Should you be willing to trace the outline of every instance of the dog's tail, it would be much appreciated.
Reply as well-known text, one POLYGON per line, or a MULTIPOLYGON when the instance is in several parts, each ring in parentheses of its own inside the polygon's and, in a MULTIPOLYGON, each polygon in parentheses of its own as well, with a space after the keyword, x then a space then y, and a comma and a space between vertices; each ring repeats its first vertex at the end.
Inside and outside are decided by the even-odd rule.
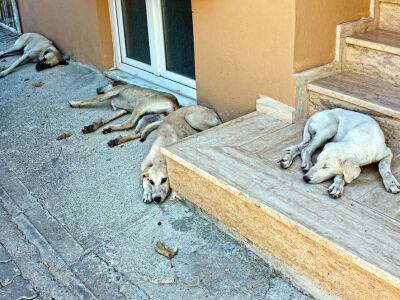
POLYGON ((179 109, 180 107, 179 103, 176 96, 170 93, 162 92, 160 92, 160 96, 161 95, 167 98, 172 102, 174 109, 175 110, 179 109))
POLYGON ((303 143, 307 143, 307 144, 311 141, 312 137, 312 135, 310 131, 310 127, 311 119, 309 119, 306 123, 304 128, 303 135, 303 143))

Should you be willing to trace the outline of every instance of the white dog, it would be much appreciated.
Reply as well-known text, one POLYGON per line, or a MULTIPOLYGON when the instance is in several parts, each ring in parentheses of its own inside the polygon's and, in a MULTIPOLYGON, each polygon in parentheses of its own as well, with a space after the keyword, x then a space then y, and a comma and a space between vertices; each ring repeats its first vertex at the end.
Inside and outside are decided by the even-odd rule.
POLYGON ((328 190, 329 194, 334 198, 339 198, 343 194, 345 183, 350 183, 360 175, 361 167, 367 165, 374 163, 379 162, 379 171, 385 187, 387 191, 394 194, 400 192, 400 185, 391 172, 391 162, 393 155, 391 150, 386 146, 384 134, 376 121, 372 118, 363 114, 347 110, 337 108, 316 113, 307 122, 304 129, 303 141, 299 144, 286 149, 287 154, 278 162, 283 169, 289 168, 296 156, 301 155, 302 163, 302 168, 306 173, 303 178, 305 182, 314 184, 323 182, 334 177, 334 181, 328 190), (319 154, 316 164, 312 166, 311 158, 316 150, 331 139, 331 141, 324 146, 323 151, 319 154))
POLYGON ((37 63, 36 66, 36 70, 39 71, 55 66, 59 64, 68 66, 67 57, 63 56, 50 40, 39 34, 35 33, 25 33, 18 38, 12 47, 4 51, 0 51, 0 58, 6 55, 23 53, 22 55, 8 68, 0 73, 0 78, 4 77, 14 70, 17 67, 29 61, 37 63))
POLYGON ((166 161, 161 152, 161 148, 172 144, 184 138, 194 134, 208 129, 221 124, 220 118, 214 111, 205 107, 194 105, 195 106, 183 107, 169 114, 162 123, 158 130, 156 138, 151 148, 149 153, 144 160, 141 166, 141 177, 144 191, 143 200, 146 204, 153 201, 157 203, 164 201, 170 193, 170 189, 166 161))

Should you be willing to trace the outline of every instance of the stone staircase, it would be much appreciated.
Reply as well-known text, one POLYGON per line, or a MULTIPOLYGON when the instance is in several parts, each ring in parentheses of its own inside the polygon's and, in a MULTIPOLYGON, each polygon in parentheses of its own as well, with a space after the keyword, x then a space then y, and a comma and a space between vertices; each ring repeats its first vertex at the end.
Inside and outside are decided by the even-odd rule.
MULTIPOLYGON (((332 200, 327 193, 329 182, 318 185, 309 185, 303 182, 298 159, 289 170, 283 170, 275 163, 281 158, 286 147, 302 140, 303 123, 290 124, 260 112, 255 112, 184 140, 164 150, 167 161, 171 186, 179 194, 213 218, 226 231, 240 240, 286 276, 300 288, 319 299, 400 299, 400 196, 386 193, 375 165, 363 168, 361 176, 346 187, 344 196, 339 200, 332 200)), ((394 153, 392 169, 396 177, 400 179, 400 0, 377 0, 378 10, 376 26, 370 31, 346 38, 340 72, 308 84, 308 109, 310 113, 332 107, 342 107, 370 114, 379 121, 394 153)))
POLYGON ((336 107, 342 107, 370 114, 379 121, 386 135, 389 145, 396 145, 400 143, 400 24, 400 0, 379 0, 378 4, 377 29, 345 38, 346 42, 342 64, 342 72, 313 82, 308 85, 309 95, 309 113, 327 108, 336 107))

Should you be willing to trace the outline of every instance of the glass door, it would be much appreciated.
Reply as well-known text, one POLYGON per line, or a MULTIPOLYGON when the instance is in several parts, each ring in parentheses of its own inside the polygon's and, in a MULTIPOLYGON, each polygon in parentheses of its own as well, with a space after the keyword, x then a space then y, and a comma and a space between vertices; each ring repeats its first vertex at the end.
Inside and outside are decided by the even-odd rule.
POLYGON ((165 79, 190 88, 195 89, 195 73, 194 50, 192 17, 191 0, 114 0, 116 13, 117 28, 118 32, 120 57, 121 63, 150 73, 161 80, 165 79))

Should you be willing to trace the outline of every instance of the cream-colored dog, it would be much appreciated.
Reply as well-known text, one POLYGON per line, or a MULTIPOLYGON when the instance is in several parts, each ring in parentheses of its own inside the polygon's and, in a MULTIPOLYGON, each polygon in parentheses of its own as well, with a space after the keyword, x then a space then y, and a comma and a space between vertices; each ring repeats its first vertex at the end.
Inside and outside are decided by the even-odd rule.
POLYGON ((221 124, 220 118, 214 111, 205 107, 196 105, 185 107, 175 111, 168 115, 162 123, 158 130, 156 138, 149 153, 144 160, 141 166, 141 177, 144 191, 143 200, 146 204, 153 201, 157 203, 164 201, 168 196, 170 192, 170 187, 168 177, 166 161, 161 152, 161 148, 172 144, 184 138, 194 134, 208 129, 221 124))
POLYGON ((386 145, 384 135, 378 123, 372 118, 364 114, 338 108, 315 113, 308 121, 305 126, 303 141, 299 144, 286 149, 287 154, 279 162, 282 168, 289 168, 296 156, 301 155, 302 161, 302 168, 306 173, 303 178, 305 182, 313 184, 323 182, 334 177, 334 181, 328 190, 330 196, 334 198, 339 198, 343 193, 345 184, 350 183, 360 175, 362 166, 379 162, 379 171, 385 187, 388 192, 395 194, 400 192, 400 185, 391 172, 391 161, 393 156, 392 152, 386 145), (316 164, 312 166, 311 158, 315 151, 325 143, 327 143, 318 157, 316 164))
MULTIPOLYGON (((92 107, 97 105, 102 102, 110 100, 110 104, 114 110, 118 110, 115 114, 98 120, 83 128, 82 132, 86 134, 93 132, 105 125, 129 113, 132 115, 123 123, 109 126, 103 129, 104 135, 113 131, 125 130, 135 128, 141 118, 146 115, 151 114, 162 114, 166 115, 179 108, 179 104, 176 98, 173 94, 166 93, 144 88, 131 84, 124 85, 119 82, 114 82, 96 90, 98 95, 85 100, 77 101, 69 101, 70 107, 77 108, 92 107)), ((136 134, 145 127, 139 126, 141 129, 132 135, 112 140, 107 144, 111 147, 113 147, 141 136, 136 134)), ((150 124, 153 119, 158 125, 161 117, 158 118, 154 118, 146 119, 146 125, 150 124)), ((153 129, 157 126, 153 123, 153 129)))
POLYGON ((36 63, 36 70, 41 71, 45 69, 53 67, 59 64, 68 66, 67 57, 63 56, 50 40, 39 34, 35 33, 25 33, 18 38, 12 47, 4 51, 0 51, 0 58, 7 55, 23 53, 22 55, 8 68, 0 73, 0 78, 7 75, 20 65, 24 64, 29 61, 36 63))

